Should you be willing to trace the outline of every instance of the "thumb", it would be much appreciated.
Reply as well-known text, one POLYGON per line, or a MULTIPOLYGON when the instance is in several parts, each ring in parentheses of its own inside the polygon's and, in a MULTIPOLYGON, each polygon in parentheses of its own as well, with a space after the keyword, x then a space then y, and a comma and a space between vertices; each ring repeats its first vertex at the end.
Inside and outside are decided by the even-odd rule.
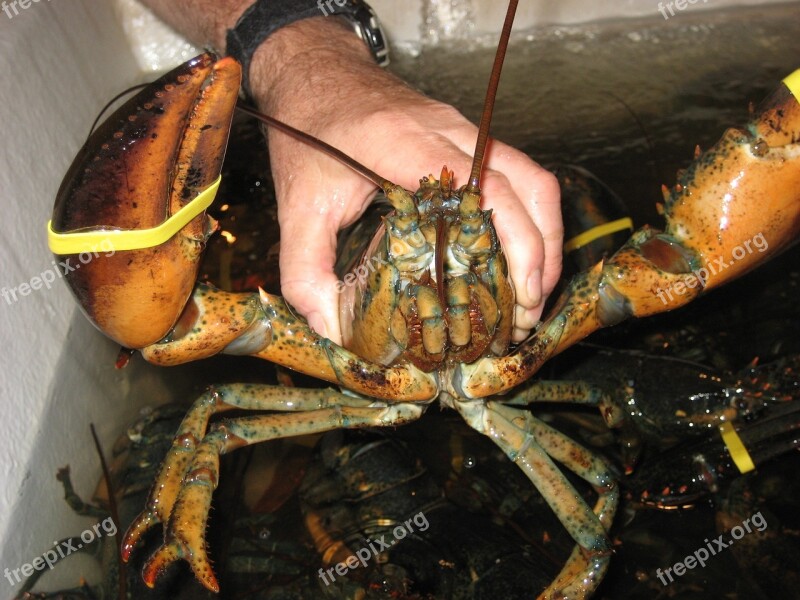
POLYGON ((326 217, 309 219, 307 211, 290 210, 283 214, 279 214, 282 241, 279 261, 281 276, 281 293, 288 303, 304 316, 314 331, 338 344, 341 342, 338 308, 337 280, 333 272, 337 224, 326 217))

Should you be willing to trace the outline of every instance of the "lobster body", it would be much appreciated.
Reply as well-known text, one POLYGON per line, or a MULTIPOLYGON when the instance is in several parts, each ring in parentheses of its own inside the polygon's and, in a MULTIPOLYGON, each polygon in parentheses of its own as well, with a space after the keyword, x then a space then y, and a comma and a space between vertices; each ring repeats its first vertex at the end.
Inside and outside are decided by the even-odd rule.
POLYGON ((464 202, 465 189, 451 190, 452 173, 445 166, 439 181, 430 176, 423 179, 407 214, 398 213, 387 216, 354 271, 369 274, 356 280, 357 285, 347 286, 347 275, 340 305, 344 347, 369 360, 384 365, 410 363, 427 372, 457 363, 472 362, 481 356, 502 355, 508 349, 513 322, 514 294, 508 276, 508 270, 489 212, 464 202))

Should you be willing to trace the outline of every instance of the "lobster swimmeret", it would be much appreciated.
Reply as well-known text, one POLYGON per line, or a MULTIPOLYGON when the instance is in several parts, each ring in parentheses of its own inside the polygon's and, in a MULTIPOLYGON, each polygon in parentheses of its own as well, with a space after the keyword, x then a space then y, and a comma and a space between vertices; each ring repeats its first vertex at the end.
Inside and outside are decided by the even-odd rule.
MULTIPOLYGON (((219 455, 242 446, 277 438, 335 429, 397 425, 417 419, 434 400, 458 411, 473 428, 489 436, 528 475, 578 544, 566 564, 541 598, 583 598, 594 592, 611 560, 608 533, 618 502, 618 487, 606 464, 579 445, 534 417, 525 407, 532 401, 553 400, 546 385, 526 384, 546 360, 603 326, 680 307, 702 293, 746 272, 794 242, 800 226, 800 75, 794 74, 764 102, 744 130, 729 129, 715 146, 697 157, 672 190, 665 190, 665 231, 643 227, 610 259, 575 277, 548 318, 531 338, 510 351, 514 298, 504 255, 488 212, 481 210, 480 177, 484 136, 468 184, 455 190, 452 171, 424 178, 414 194, 363 169, 380 186, 393 207, 361 260, 370 273, 362 285, 348 286, 343 317, 344 348, 316 335, 279 297, 264 293, 229 293, 195 282, 200 254, 215 225, 202 212, 156 247, 119 250, 65 276, 86 314, 102 331, 124 346, 138 349, 153 364, 173 365, 224 353, 257 356, 341 386, 349 392, 260 385, 226 385, 210 389, 195 402, 181 425, 144 510, 127 533, 122 553, 126 560, 145 530, 164 522, 164 543, 145 567, 145 579, 152 586, 160 569, 184 557, 206 587, 219 589, 205 550, 204 530, 213 491, 217 484, 219 455), (590 483, 599 494, 594 508, 588 507, 551 459, 555 459, 590 483), (730 262, 737 247, 760 234, 769 248, 730 262), (211 415, 234 409, 267 411, 256 416, 224 420, 209 427, 211 415), (710 268, 719 259, 729 264, 723 269, 710 268)), ((55 252, 63 258, 79 252, 86 229, 102 229, 111 241, 125 239, 112 229, 139 230, 153 227, 177 212, 218 178, 241 76, 239 63, 203 54, 157 80, 119 109, 94 133, 69 170, 57 197, 52 224, 55 252), (58 249, 59 239, 76 242, 58 249)), ((610 426, 621 416, 601 393, 577 385, 566 401, 598 405, 610 426)), ((501 46, 504 52, 513 11, 509 12, 501 46)))

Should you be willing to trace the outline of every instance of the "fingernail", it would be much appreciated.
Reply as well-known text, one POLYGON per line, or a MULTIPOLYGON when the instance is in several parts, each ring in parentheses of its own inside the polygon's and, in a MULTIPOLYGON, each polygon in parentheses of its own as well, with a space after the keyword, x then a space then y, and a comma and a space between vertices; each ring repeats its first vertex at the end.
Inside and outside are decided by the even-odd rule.
POLYGON ((542 279, 540 270, 533 271, 527 280, 526 291, 532 303, 532 307, 536 307, 540 304, 542 297, 542 279))
POLYGON ((308 315, 307 321, 309 325, 316 333, 322 337, 327 337, 327 328, 320 312, 314 312, 308 315))
POLYGON ((512 337, 512 342, 519 343, 525 340, 530 334, 530 330, 514 327, 512 337))
POLYGON ((530 309, 526 313, 526 321, 531 330, 535 329, 541 321, 541 312, 539 308, 530 309))

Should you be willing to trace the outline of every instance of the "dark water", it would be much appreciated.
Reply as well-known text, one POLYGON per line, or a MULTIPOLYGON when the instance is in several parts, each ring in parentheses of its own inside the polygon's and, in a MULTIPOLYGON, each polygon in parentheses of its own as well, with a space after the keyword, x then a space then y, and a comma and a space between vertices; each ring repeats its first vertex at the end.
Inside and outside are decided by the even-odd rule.
MULTIPOLYGON (((658 221, 653 206, 660 198, 660 183, 673 183, 675 170, 687 165, 696 144, 711 145, 726 127, 745 122, 749 101, 756 101, 800 64, 800 4, 734 11, 721 14, 684 12, 671 19, 541 29, 517 34, 509 52, 497 104, 493 135, 520 148, 542 163, 572 162, 592 170, 623 198, 638 224, 658 221)), ((223 575, 223 598, 309 597, 424 598, 530 598, 553 577, 569 550, 569 539, 525 479, 496 449, 453 416, 434 409, 421 422, 387 434, 428 470, 448 501, 440 517, 461 545, 468 544, 463 524, 471 524, 485 536, 470 543, 495 547, 496 559, 472 551, 459 554, 443 538, 430 539, 422 555, 434 561, 456 554, 467 563, 445 596, 402 585, 373 564, 368 583, 356 577, 351 587, 321 589, 315 571, 322 566, 304 526, 297 491, 304 474, 323 460, 310 449, 314 442, 269 444, 246 460, 258 470, 217 493, 212 519, 224 530, 213 529, 211 547, 227 547, 225 528, 244 503, 266 511, 254 537, 275 543, 264 552, 285 559, 250 567, 260 576, 236 588, 235 577, 223 575), (502 577, 526 580, 530 590, 479 596, 464 572, 480 579, 495 576, 486 561, 505 565, 502 577), (281 502, 264 499, 279 491, 287 496, 281 502)), ((597 598, 799 598, 797 533, 800 529, 796 453, 708 495, 691 510, 653 511, 623 503, 611 534, 616 556, 597 598), (665 587, 656 575, 745 517, 760 511, 768 524, 765 533, 750 536, 665 587)), ((725 372, 737 372, 757 357, 763 362, 800 352, 800 321, 796 302, 800 276, 797 248, 764 269, 674 315, 625 326, 592 338, 594 343, 689 358, 725 372)), ((227 289, 279 291, 277 223, 265 151, 258 129, 240 122, 232 140, 215 215, 235 242, 218 235, 210 244, 203 276, 227 289)), ((458 106, 471 119, 476 121, 494 49, 443 46, 415 56, 395 56, 392 68, 429 94, 458 106)), ((261 361, 223 357, 167 371, 177 401, 191 402, 207 384, 236 381, 275 382, 275 369, 261 361)), ((547 405, 534 409, 603 455, 621 470, 621 452, 593 411, 577 410, 577 418, 547 405)), ((545 368, 542 376, 574 378, 588 349, 577 349, 545 368)), ((205 598, 190 581, 180 597, 205 598)), ((384 475, 373 475, 373 483, 392 478, 388 465, 384 475)), ((358 443, 337 438, 327 445, 358 443)), ((577 482, 581 492, 591 499, 591 491, 577 482)), ((392 555, 390 563, 409 559, 392 555)), ((387 502, 387 516, 396 507, 387 502)), ((167 597, 179 597, 172 587, 167 597)))

